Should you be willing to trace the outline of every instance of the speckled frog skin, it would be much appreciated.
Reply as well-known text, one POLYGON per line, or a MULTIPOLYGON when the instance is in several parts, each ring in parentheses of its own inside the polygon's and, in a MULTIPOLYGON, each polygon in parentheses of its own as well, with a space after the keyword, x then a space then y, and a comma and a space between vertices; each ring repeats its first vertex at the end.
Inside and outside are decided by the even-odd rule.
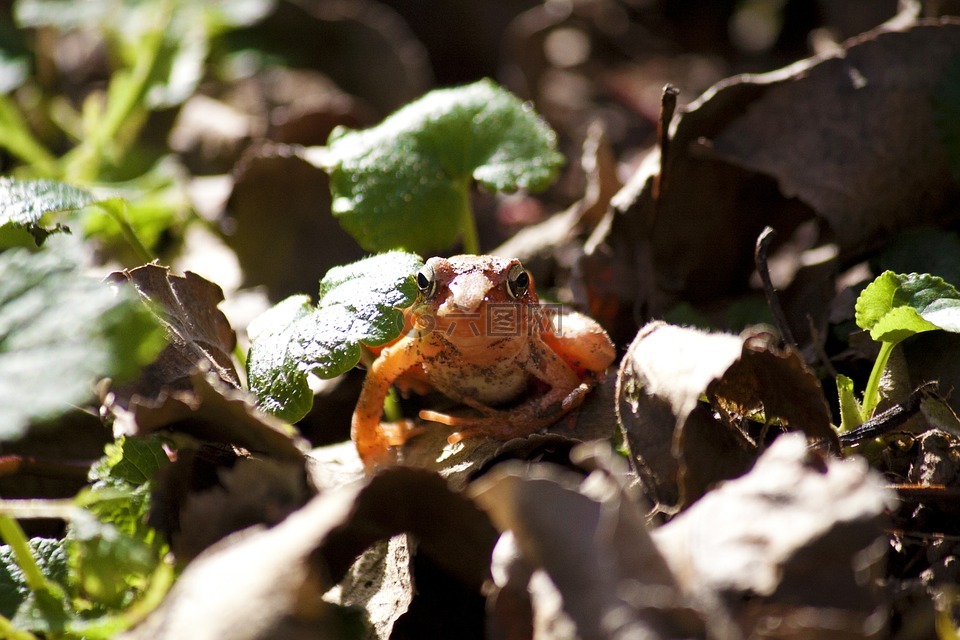
POLYGON ((531 279, 518 260, 491 256, 460 255, 449 258, 430 258, 416 277, 420 293, 415 304, 405 311, 407 332, 382 350, 368 371, 352 422, 352 436, 367 470, 391 463, 389 447, 402 445, 412 432, 410 423, 381 423, 382 405, 392 383, 404 391, 423 393, 435 390, 479 412, 479 416, 456 416, 423 410, 419 417, 456 428, 451 441, 479 435, 504 439, 527 435, 552 423, 577 406, 615 358, 615 348, 602 328, 588 317, 572 312, 557 313, 541 307, 531 279), (515 403, 507 410, 494 408, 505 403, 515 403))

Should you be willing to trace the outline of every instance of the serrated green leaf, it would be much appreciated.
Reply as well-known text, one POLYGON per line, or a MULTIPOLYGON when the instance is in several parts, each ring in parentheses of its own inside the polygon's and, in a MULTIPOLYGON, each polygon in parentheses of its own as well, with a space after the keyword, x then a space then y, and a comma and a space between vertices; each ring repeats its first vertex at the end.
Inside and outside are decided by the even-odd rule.
POLYGON ((355 132, 342 127, 332 132, 323 162, 331 177, 332 210, 346 230, 367 250, 378 251, 394 248, 425 252, 452 244, 461 232, 464 218, 469 206, 469 187, 472 179, 495 191, 547 188, 564 160, 556 150, 555 133, 529 107, 489 79, 462 87, 436 90, 396 112, 374 128, 355 132))
POLYGON ((293 327, 297 321, 316 312, 308 295, 295 295, 282 301, 255 319, 247 331, 252 342, 247 361, 247 372, 249 388, 258 396, 260 409, 292 423, 306 415, 312 406, 313 396, 305 374, 298 363, 299 342, 293 337, 297 334, 293 327))
POLYGON ((412 253, 389 252, 330 270, 320 283, 320 301, 316 308, 311 307, 308 296, 294 296, 278 304, 253 323, 255 337, 248 358, 248 378, 251 390, 258 396, 261 408, 290 422, 296 422, 309 411, 313 399, 307 381, 308 371, 326 379, 345 372, 358 364, 362 351, 361 345, 378 346, 395 339, 403 329, 403 310, 415 302, 417 289, 413 276, 422 266, 422 259, 412 253))
POLYGON ((124 288, 115 291, 100 281, 82 274, 77 260, 72 258, 70 238, 62 237, 65 241, 48 250, 32 253, 21 248, 0 253, 0 440, 21 436, 32 422, 51 418, 91 398, 94 383, 102 377, 129 378, 157 355, 165 342, 164 334, 152 315, 131 290, 124 288))
MULTIPOLYGON (((1 545, 0 550, 0 615, 9 618, 13 617, 30 592, 22 570, 17 563, 12 548, 8 545, 1 545)), ((40 569, 47 579, 63 584, 67 574, 67 558, 63 540, 47 538, 32 538, 29 542, 40 569)))
POLYGON ((23 181, 5 177, 0 179, 0 229, 7 227, 27 229, 39 244, 51 233, 64 230, 63 225, 46 222, 45 218, 49 213, 77 210, 95 202, 96 198, 85 190, 60 182, 49 180, 37 180, 23 181))
POLYGON ((859 327, 870 331, 873 339, 881 342, 896 343, 918 333, 939 329, 960 333, 960 292, 941 278, 927 274, 898 274, 887 270, 863 290, 856 303, 856 320, 859 327))
POLYGON ((899 306, 891 309, 875 323, 870 332, 873 339, 879 342, 897 343, 919 333, 938 329, 937 326, 925 320, 914 308, 906 306, 899 306))
POLYGON ((143 438, 133 437, 123 437, 105 446, 105 455, 91 467, 88 477, 93 485, 79 494, 76 502, 98 518, 101 522, 113 524, 121 533, 148 544, 153 544, 156 540, 155 531, 146 523, 150 504, 151 480, 160 469, 170 463, 163 447, 163 440, 156 435, 143 438))
POLYGON ((123 437, 105 446, 105 455, 91 467, 88 478, 92 483, 103 482, 121 481, 134 485, 142 485, 149 481, 159 469, 170 462, 164 450, 162 440, 154 435, 147 438, 123 437))

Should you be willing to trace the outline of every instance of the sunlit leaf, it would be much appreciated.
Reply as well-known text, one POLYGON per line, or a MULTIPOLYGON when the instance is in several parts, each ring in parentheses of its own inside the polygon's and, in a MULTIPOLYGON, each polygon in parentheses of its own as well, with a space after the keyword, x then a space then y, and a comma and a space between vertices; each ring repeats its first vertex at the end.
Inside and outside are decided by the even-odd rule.
POLYGON ((39 244, 51 233, 64 230, 64 226, 47 220, 49 213, 77 210, 97 201, 89 192, 67 184, 50 180, 37 180, 23 181, 5 177, 0 179, 0 234, 9 227, 25 229, 31 233, 39 244))
MULTIPOLYGON (((21 569, 17 563, 10 545, 2 545, 0 549, 0 615, 9 618, 13 617, 19 607, 29 594, 29 589, 21 569)), ((67 573, 66 553, 62 539, 34 538, 29 541, 39 567, 47 578, 57 582, 63 582, 67 573)))
POLYGON ((320 283, 320 302, 314 309, 306 296, 294 296, 280 303, 255 322, 253 343, 248 360, 248 378, 251 390, 258 395, 263 409, 293 423, 308 412, 313 401, 306 378, 308 371, 327 379, 346 372, 358 363, 361 355, 361 345, 378 346, 396 338, 403 329, 403 309, 411 305, 418 295, 413 276, 422 265, 421 257, 409 253, 389 252, 330 270, 320 283))
POLYGON ((861 292, 856 304, 856 322, 862 329, 869 330, 874 340, 889 343, 896 343, 918 333, 939 329, 960 333, 960 292, 941 278, 927 274, 898 274, 887 270, 861 292))
POLYGON ((492 81, 484 80, 464 87, 436 90, 396 112, 374 128, 356 132, 341 127, 331 134, 328 148, 321 162, 330 172, 334 214, 363 247, 371 251, 399 248, 422 252, 452 244, 461 232, 464 216, 469 207, 469 187, 473 180, 494 191, 539 190, 549 186, 564 159, 555 149, 555 134, 531 108, 492 81))

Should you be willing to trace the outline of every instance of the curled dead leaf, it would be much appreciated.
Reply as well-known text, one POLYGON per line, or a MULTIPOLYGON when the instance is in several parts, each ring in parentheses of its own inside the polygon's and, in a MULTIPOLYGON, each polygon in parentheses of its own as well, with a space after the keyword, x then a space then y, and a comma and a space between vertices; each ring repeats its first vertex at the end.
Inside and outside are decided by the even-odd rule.
POLYGON ((706 594, 724 604, 746 638, 762 631, 776 629, 775 637, 820 637, 828 631, 843 637, 881 637, 887 618, 886 604, 879 587, 887 546, 885 512, 893 506, 893 496, 880 475, 870 470, 862 458, 842 460, 810 452, 802 436, 787 433, 776 440, 746 476, 723 484, 652 534, 654 540, 690 597, 703 602, 696 594, 706 594))
POLYGON ((630 457, 646 487, 650 498, 667 510, 689 505, 716 482, 741 475, 750 467, 756 455, 756 446, 747 427, 749 419, 761 414, 768 425, 778 420, 781 427, 804 432, 811 440, 836 443, 837 437, 830 424, 830 414, 819 381, 794 349, 782 349, 759 333, 745 337, 717 334, 655 322, 641 329, 620 366, 617 407, 630 457), (709 406, 701 403, 701 398, 707 398, 709 406))
POLYGON ((190 271, 181 276, 171 273, 170 269, 156 264, 150 264, 111 274, 110 279, 115 282, 129 281, 141 297, 157 315, 170 337, 170 342, 154 363, 146 367, 138 379, 113 390, 113 402, 125 408, 135 395, 143 399, 157 399, 161 394, 192 387, 191 377, 202 363, 226 384, 239 389, 239 378, 232 361, 232 353, 236 345, 236 336, 227 319, 217 306, 224 300, 222 288, 190 271))
POLYGON ((165 466, 155 479, 149 521, 168 541, 178 563, 187 564, 204 550, 228 535, 254 525, 274 526, 303 505, 317 492, 309 482, 304 460, 273 460, 242 455, 230 448, 203 444, 197 449, 182 447, 177 451, 177 459, 170 465, 165 466))
MULTIPOLYGON (((544 610, 555 611, 558 603, 562 603, 562 626, 582 638, 647 637, 658 638, 698 636, 705 633, 701 617, 690 608, 676 580, 649 535, 640 506, 625 494, 621 484, 627 470, 608 453, 605 464, 593 456, 597 468, 585 478, 555 466, 503 463, 472 485, 468 493, 484 508, 503 535, 494 553, 495 580, 499 590, 494 594, 494 619, 503 628, 544 627, 544 610)), ((542 637, 574 637, 549 633, 542 637)))
POLYGON ((603 320, 616 339, 629 336, 644 318, 659 317, 680 300, 700 304, 749 290, 753 244, 765 225, 787 239, 805 222, 818 221, 820 242, 836 241, 840 263, 847 263, 911 227, 955 221, 960 188, 952 177, 946 149, 935 126, 934 97, 950 61, 960 54, 960 21, 946 18, 878 28, 855 38, 833 53, 812 58, 771 73, 728 77, 679 112, 672 122, 667 158, 653 149, 624 188, 614 197, 608 219, 587 245, 586 275, 592 284, 591 304, 620 311, 603 320), (658 179, 665 187, 657 194, 652 186, 658 179))
MULTIPOLYGON (((395 468, 362 482, 324 492, 269 530, 258 526, 239 532, 210 547, 188 565, 161 605, 136 627, 120 637, 126 640, 221 639, 247 640, 273 638, 338 638, 360 633, 354 614, 347 614, 342 606, 326 602, 323 595, 340 582, 360 555, 378 541, 406 532, 416 537, 418 552, 429 556, 442 570, 470 589, 478 591, 489 575, 490 556, 496 535, 486 516, 464 497, 451 491, 444 480, 432 473, 416 469, 395 468)), ((392 597, 410 593, 411 583, 385 582, 382 573, 362 573, 363 580, 379 585, 377 592, 392 597)), ((373 631, 377 637, 387 638, 398 617, 382 620, 384 626, 373 631)), ((366 563, 370 570, 379 571, 384 563, 366 563)))

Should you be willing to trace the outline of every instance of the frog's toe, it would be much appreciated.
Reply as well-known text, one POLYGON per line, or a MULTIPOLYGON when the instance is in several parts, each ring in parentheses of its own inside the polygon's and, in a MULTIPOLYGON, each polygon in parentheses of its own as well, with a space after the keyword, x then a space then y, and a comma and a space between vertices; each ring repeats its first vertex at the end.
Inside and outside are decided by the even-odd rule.
POLYGON ((415 426, 411 420, 400 420, 402 421, 381 423, 379 431, 381 436, 388 446, 401 446, 405 444, 407 440, 423 432, 424 428, 415 426))

